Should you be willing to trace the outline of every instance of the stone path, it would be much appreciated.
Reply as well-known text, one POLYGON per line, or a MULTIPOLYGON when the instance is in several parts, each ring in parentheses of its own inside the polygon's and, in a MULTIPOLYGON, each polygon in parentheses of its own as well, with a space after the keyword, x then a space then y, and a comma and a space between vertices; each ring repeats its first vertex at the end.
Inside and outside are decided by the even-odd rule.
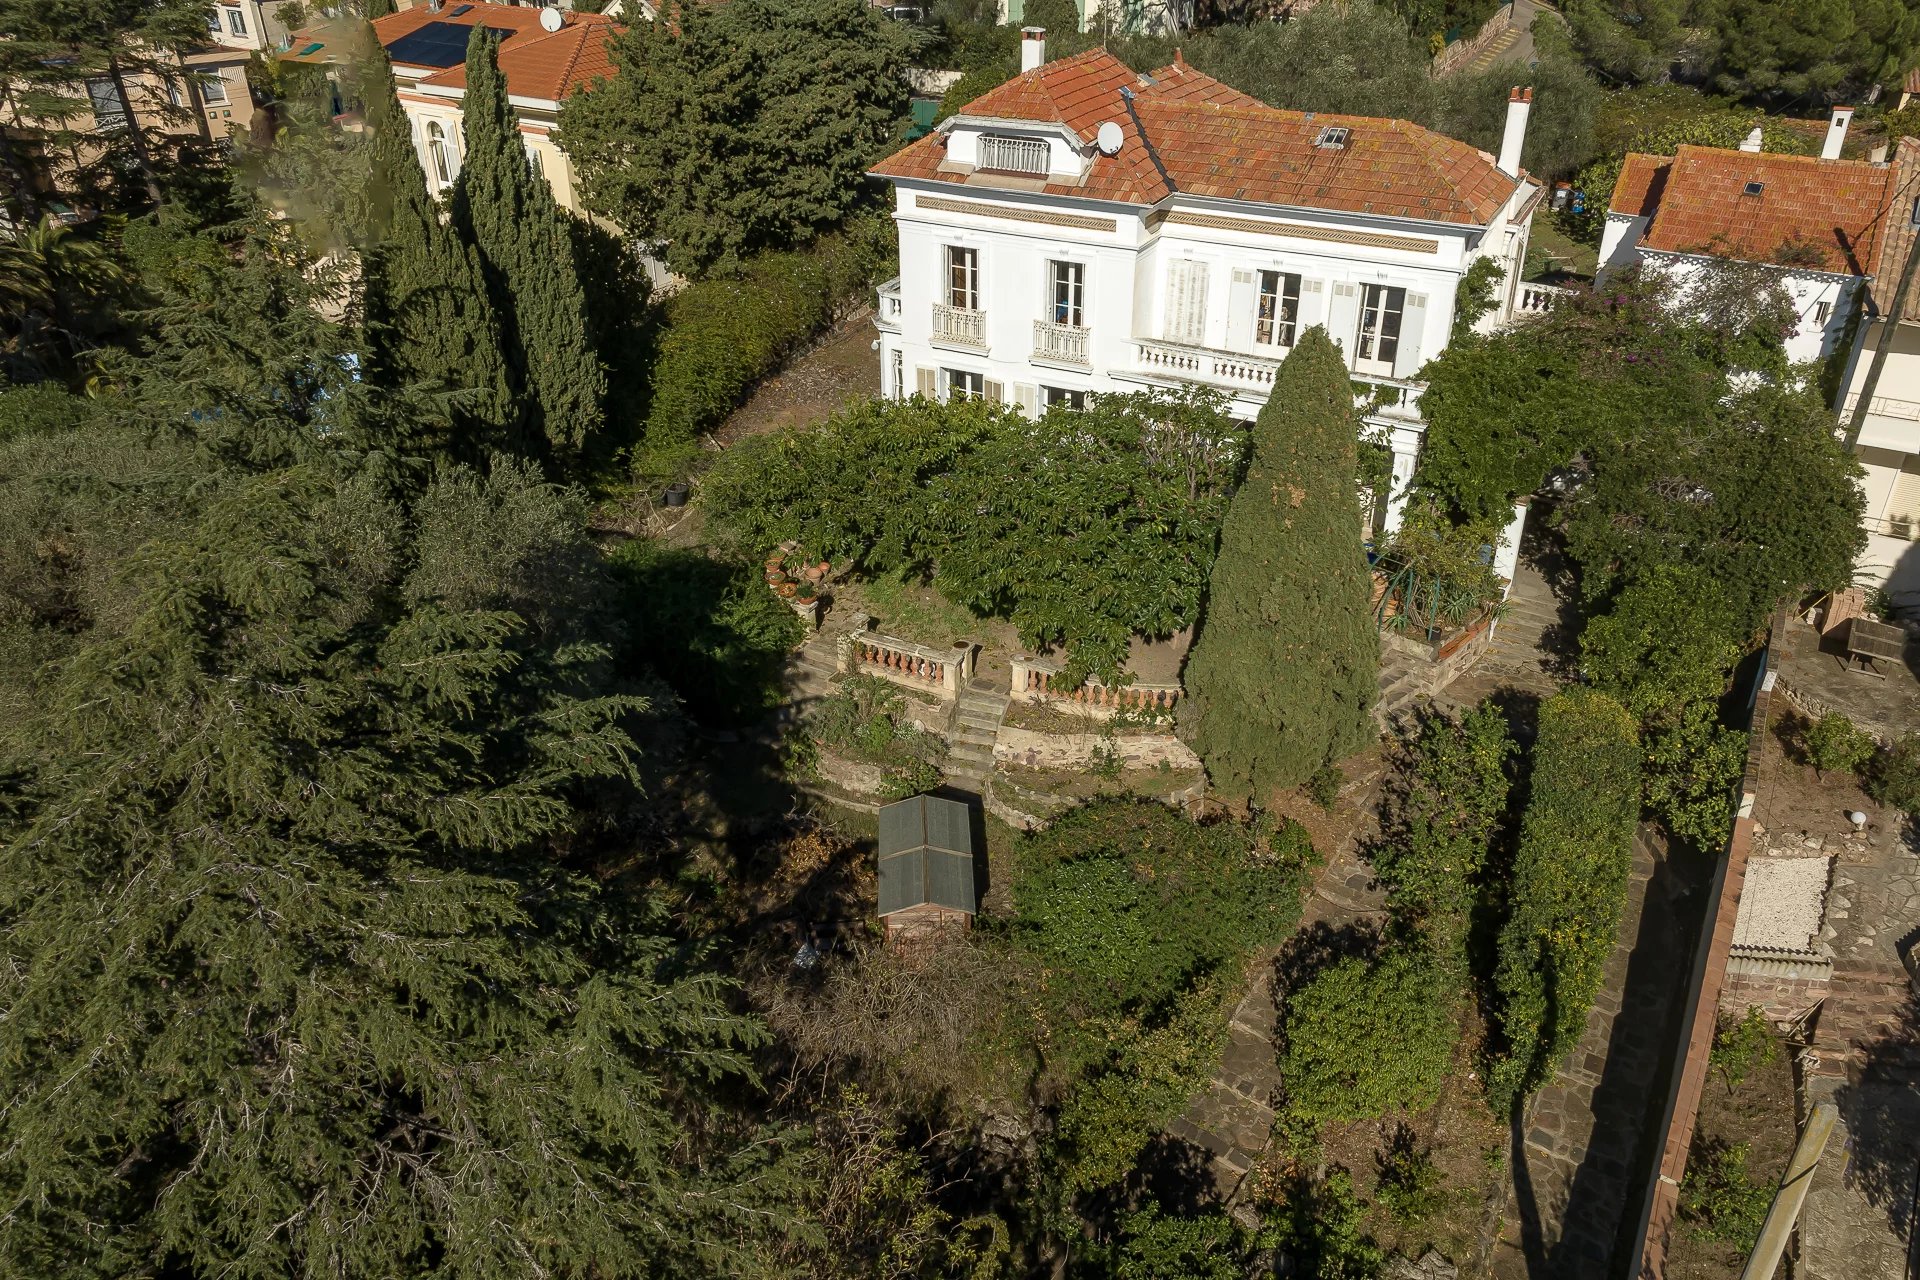
POLYGON ((1536 1094, 1508 1152, 1513 1180, 1502 1229, 1492 1255, 1492 1273, 1503 1280, 1581 1280, 1615 1275, 1631 1252, 1623 1239, 1636 1229, 1643 1175, 1652 1155, 1643 1147, 1663 1108, 1673 1034, 1691 954, 1699 905, 1644 827, 1635 842, 1628 902, 1602 985, 1581 1041, 1555 1077, 1536 1094))

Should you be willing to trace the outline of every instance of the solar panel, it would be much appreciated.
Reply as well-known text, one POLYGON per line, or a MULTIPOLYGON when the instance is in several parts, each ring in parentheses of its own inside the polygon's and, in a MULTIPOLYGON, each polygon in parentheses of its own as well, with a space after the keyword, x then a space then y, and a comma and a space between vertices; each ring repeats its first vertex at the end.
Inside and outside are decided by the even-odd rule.
MULTIPOLYGON (((450 67, 464 62, 472 28, 468 25, 434 20, 386 45, 389 58, 394 62, 439 68, 450 67)), ((514 33, 510 29, 488 28, 498 40, 514 33)))

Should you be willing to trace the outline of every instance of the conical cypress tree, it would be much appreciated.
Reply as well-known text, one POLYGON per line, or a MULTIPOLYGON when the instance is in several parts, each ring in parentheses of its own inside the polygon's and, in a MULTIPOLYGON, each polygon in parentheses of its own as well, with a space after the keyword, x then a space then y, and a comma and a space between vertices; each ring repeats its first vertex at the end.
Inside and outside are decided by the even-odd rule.
POLYGON ((491 449, 519 447, 518 418, 498 316, 493 308, 476 255, 444 221, 429 194, 383 50, 369 39, 376 68, 368 104, 369 124, 373 132, 364 242, 364 310, 368 336, 367 377, 378 385, 457 391, 449 411, 454 429, 453 453, 472 459, 491 449))
POLYGON ((1202 625, 1186 669, 1180 728, 1205 763, 1213 786, 1228 797, 1264 799, 1272 790, 1301 783, 1319 769, 1362 747, 1372 735, 1370 713, 1377 687, 1378 635, 1372 620, 1355 477, 1357 427, 1349 376, 1337 348, 1319 327, 1309 331, 1283 365, 1254 428, 1249 472, 1227 511, 1202 625))
POLYGON ((577 454, 598 432, 602 424, 607 382, 593 343, 587 305, 565 212, 557 205, 546 182, 533 174, 496 58, 496 41, 484 27, 476 26, 467 53, 464 110, 465 156, 452 200, 453 224, 477 250, 508 341, 509 354, 526 397, 532 435, 542 436, 557 455, 577 454))

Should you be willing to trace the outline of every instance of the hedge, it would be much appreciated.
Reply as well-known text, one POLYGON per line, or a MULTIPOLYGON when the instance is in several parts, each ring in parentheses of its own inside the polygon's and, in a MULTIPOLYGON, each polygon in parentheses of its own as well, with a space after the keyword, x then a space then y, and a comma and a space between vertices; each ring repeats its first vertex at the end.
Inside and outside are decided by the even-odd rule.
POLYGON ((1493 1068, 1489 1091, 1496 1106, 1505 1108, 1544 1081, 1577 1043, 1601 984, 1626 903, 1633 840, 1640 807, 1640 751, 1636 720, 1617 700, 1598 691, 1574 687, 1542 704, 1532 767, 1532 793, 1522 819, 1507 921, 1500 934, 1495 984, 1506 1054, 1493 1068))
POLYGON ((651 401, 645 427, 645 443, 649 448, 682 443, 719 424, 745 398, 755 384, 833 321, 840 307, 891 269, 891 223, 870 215, 802 250, 764 254, 750 260, 737 276, 708 278, 685 288, 665 302, 663 326, 652 371, 651 401))

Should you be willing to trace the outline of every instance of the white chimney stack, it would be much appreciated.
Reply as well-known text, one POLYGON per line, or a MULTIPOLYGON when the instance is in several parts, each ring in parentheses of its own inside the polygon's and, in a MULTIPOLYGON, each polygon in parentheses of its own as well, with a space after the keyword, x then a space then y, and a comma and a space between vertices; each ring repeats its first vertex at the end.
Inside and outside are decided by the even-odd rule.
POLYGON ((1763 145, 1763 136, 1761 127, 1756 124, 1740 145, 1739 150, 1748 153, 1760 153, 1763 145))
POLYGON ((1842 148, 1854 110, 1851 106, 1836 106, 1833 110, 1821 153, 1821 158, 1830 160, 1840 158, 1842 148))
POLYGON ((1021 73, 1034 71, 1046 62, 1046 29, 1037 27, 1023 27, 1021 33, 1021 73))
POLYGON ((1500 171, 1516 178, 1520 171, 1520 160, 1525 138, 1532 97, 1532 88, 1516 88, 1510 91, 1506 121, 1497 166, 1500 171))

